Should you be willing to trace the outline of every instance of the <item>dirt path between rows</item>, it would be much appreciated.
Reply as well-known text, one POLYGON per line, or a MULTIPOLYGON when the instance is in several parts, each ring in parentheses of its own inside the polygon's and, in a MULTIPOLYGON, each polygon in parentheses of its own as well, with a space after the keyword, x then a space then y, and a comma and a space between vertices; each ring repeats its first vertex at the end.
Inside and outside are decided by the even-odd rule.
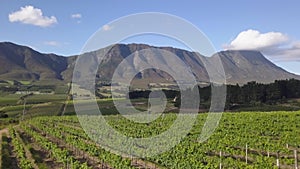
POLYGON ((97 157, 91 156, 86 152, 74 146, 67 143, 63 140, 47 134, 42 130, 34 126, 30 125, 31 129, 32 129, 36 132, 40 133, 41 135, 45 135, 45 139, 46 138, 50 141, 58 145, 60 148, 68 150, 75 159, 82 163, 87 162, 89 166, 93 167, 95 169, 103 169, 101 168, 110 169, 114 169, 107 164, 99 160, 97 157))
MULTIPOLYGON (((3 151, 2 148, 3 150, 2 143, 2 138, 3 134, 7 134, 6 135, 8 139, 8 144, 6 148, 3 148, 7 150, 7 155, 9 156, 10 160, 9 159, 10 165, 9 163, 10 168, 19 169, 20 169, 18 165, 18 164, 17 160, 16 155, 13 151, 13 148, 11 144, 11 139, 10 137, 8 128, 3 128, 5 129, 0 130, 0 153, 4 152, 3 151)), ((1 154, 0 159, 0 167, 1 169, 5 166, 2 166, 3 162, 2 161, 2 154, 1 154)))
MULTIPOLYGON (((144 160, 137 158, 132 158, 131 161, 131 165, 134 167, 141 169, 158 169, 163 167, 158 167, 160 166, 152 162, 144 160)), ((70 125, 62 123, 59 124, 62 125, 66 127, 70 127, 78 130, 82 130, 83 129, 78 126, 70 125)), ((86 140, 86 143, 90 144, 94 144, 96 143, 92 141, 93 140, 86 140)), ((121 155, 122 158, 129 158, 128 156, 130 155, 121 155)), ((103 147, 99 144, 97 142, 96 144, 98 148, 102 148, 103 147)), ((110 147, 111 149, 112 151, 113 149, 114 148, 110 147)), ((71 134, 71 135, 73 134, 69 133, 67 134, 71 134)), ((66 132, 67 131, 63 132, 66 133, 66 132)), ((105 145, 108 147, 109 147, 109 146, 105 145)))
POLYGON ((7 137, 9 134, 8 130, 9 129, 5 128, 1 130, 0 131, 0 139, 2 139, 2 134, 5 133, 6 133, 7 137))
MULTIPOLYGON (((8 130, 9 129, 5 128, 1 130, 0 131, 0 151, 2 154, 2 137, 3 133, 7 133, 5 134, 8 135, 8 130)), ((2 163, 2 155, 1 153, 0 160, 0 168, 2 168, 2 165, 1 167, 2 163)))

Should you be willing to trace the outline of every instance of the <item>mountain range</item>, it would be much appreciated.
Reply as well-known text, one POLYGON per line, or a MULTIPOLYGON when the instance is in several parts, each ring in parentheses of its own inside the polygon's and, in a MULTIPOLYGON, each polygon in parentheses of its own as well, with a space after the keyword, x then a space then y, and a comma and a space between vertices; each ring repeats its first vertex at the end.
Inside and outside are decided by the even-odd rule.
MULTIPOLYGON (((262 83, 269 83, 275 80, 296 78, 294 79, 300 79, 300 76, 290 73, 274 64, 270 61, 258 51, 245 51, 247 50, 223 51, 219 52, 210 57, 206 57, 198 53, 171 47, 156 47, 144 44, 115 44, 109 48, 105 48, 90 52, 83 55, 91 55, 95 58, 102 54, 106 51, 105 57, 99 66, 97 76, 99 80, 109 80, 112 76, 116 66, 120 64, 124 58, 138 51, 151 48, 164 50, 176 55, 187 65, 191 68, 191 70, 198 81, 203 82, 209 82, 209 76, 205 69, 204 62, 211 60, 217 57, 219 57, 223 65, 226 77, 226 82, 229 84, 244 84, 250 81, 256 81, 262 83)), ((0 45, 0 80, 7 80, 56 81, 68 82, 72 79, 72 75, 75 63, 78 56, 61 56, 54 54, 43 54, 28 47, 15 44, 8 42, 2 42, 0 45)), ((155 69, 149 69, 136 76, 136 78, 141 80, 146 79, 157 79, 168 81, 172 81, 172 77, 168 73, 155 69)), ((151 49, 143 61, 148 62, 151 60, 151 55, 159 55, 162 53, 156 52, 151 52, 151 49)), ((162 60, 162 61, 167 67, 171 67, 173 65, 168 65, 169 63, 162 60)), ((138 63, 132 63, 132 67, 138 67, 138 63)))

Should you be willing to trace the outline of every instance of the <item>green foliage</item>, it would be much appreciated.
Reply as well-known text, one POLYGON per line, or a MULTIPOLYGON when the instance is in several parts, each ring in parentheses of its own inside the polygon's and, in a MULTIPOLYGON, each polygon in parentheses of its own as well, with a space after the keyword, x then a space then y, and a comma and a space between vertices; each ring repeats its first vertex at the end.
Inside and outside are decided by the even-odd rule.
MULTIPOLYGON (((169 150, 161 154, 144 159, 164 168, 218 168, 221 160, 223 168, 274 168, 276 163, 276 157, 278 151, 281 158, 279 163, 292 167, 293 165, 293 149, 300 148, 300 128, 299 124, 300 118, 300 112, 268 112, 267 113, 257 112, 224 113, 218 127, 209 139, 202 143, 197 142, 208 114, 199 114, 193 128, 181 142, 169 150), (245 163, 246 149, 246 144, 248 148, 248 164, 245 163), (222 158, 219 157, 219 151, 222 151, 222 158), (285 147, 288 143, 289 148, 285 147), (269 151, 269 157, 266 155, 269 151)), ((130 159, 122 157, 106 150, 102 147, 101 142, 95 143, 88 133, 94 132, 87 130, 87 134, 81 127, 76 116, 50 116, 48 117, 37 117, 27 121, 22 122, 20 125, 25 132, 34 138, 35 142, 50 152, 52 157, 65 164, 71 161, 73 166, 83 166, 83 164, 74 159, 66 149, 59 148, 58 143, 53 143, 46 138, 50 136, 62 140, 66 143, 86 152, 90 156, 96 157, 107 164, 114 168, 132 168, 130 159), (48 134, 44 135, 33 130, 32 126, 48 134)), ((145 138, 158 135, 167 130, 173 124, 177 117, 176 114, 165 114, 150 123, 136 123, 125 118, 120 115, 105 116, 106 121, 112 128, 125 135, 136 138, 145 138)), ((87 125, 96 127, 97 116, 93 116, 87 125)), ((99 128, 95 130, 103 133, 109 132, 99 128)))
POLYGON ((76 160, 75 160, 73 156, 70 156, 70 154, 68 150, 64 148, 60 148, 57 144, 50 141, 46 138, 38 133, 27 126, 23 126, 25 125, 22 126, 25 132, 32 137, 33 137, 38 144, 45 149, 50 152, 51 156, 59 162, 63 163, 65 166, 70 165, 70 168, 77 169, 88 169, 91 168, 87 166, 87 163, 81 163, 76 160))
MULTIPOLYGON (((102 161, 109 164, 110 165, 114 168, 119 169, 124 169, 129 168, 127 169, 133 168, 129 165, 131 164, 129 159, 123 159, 118 155, 112 153, 98 146, 97 145, 96 143, 92 142, 88 142, 89 138, 84 132, 83 130, 74 129, 74 128, 67 127, 61 124, 57 124, 54 120, 58 119, 54 118, 49 117, 49 118, 42 117, 40 118, 34 118, 36 119, 30 121, 29 124, 34 126, 38 128, 44 132, 52 136, 57 138, 62 139, 68 144, 72 145, 81 150, 92 156, 96 156, 97 157, 102 161)), ((47 144, 48 147, 45 147, 49 150, 53 148, 53 144, 55 144, 48 141, 47 144), (51 145, 50 147, 48 146, 51 145)), ((33 133, 35 133, 25 124, 23 124, 27 131, 33 133)), ((71 160, 67 158, 67 161, 61 161, 65 164, 69 161, 71 160)), ((56 159, 62 159, 63 154, 59 157, 56 157, 56 159)), ((35 136, 36 138, 43 139, 43 137, 35 136)), ((46 142, 45 138, 43 142, 46 142)), ((71 161, 73 160, 72 158, 71 161)))
POLYGON ((7 136, 2 134, 1 150, 1 168, 10 168, 11 166, 11 161, 9 149, 9 140, 7 136))
POLYGON ((12 143, 14 148, 14 150, 19 161, 19 167, 22 169, 33 169, 33 166, 31 162, 26 155, 24 147, 24 145, 18 134, 13 128, 10 128, 9 131, 10 135, 12 139, 12 143))

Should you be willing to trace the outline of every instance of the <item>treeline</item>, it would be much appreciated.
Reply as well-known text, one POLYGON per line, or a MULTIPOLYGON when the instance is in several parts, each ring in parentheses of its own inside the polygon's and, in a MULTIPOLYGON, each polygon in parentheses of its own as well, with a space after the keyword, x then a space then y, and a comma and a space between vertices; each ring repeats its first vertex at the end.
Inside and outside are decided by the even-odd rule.
POLYGON ((287 99, 300 98, 300 81, 295 79, 291 79, 289 80, 277 80, 273 83, 269 84, 263 84, 254 82, 250 82, 245 85, 241 86, 237 85, 228 85, 227 88, 227 97, 226 102, 229 104, 235 104, 233 103, 242 104, 254 104, 258 103, 275 104, 279 102, 286 101, 287 99))
MULTIPOLYGON (((155 97, 155 93, 158 93, 159 95, 159 91, 155 91, 145 90, 143 91, 133 91, 129 92, 129 98, 131 99, 144 98, 148 98, 151 92, 153 92, 152 95, 154 94, 155 97)), ((173 99, 177 96, 178 96, 180 92, 179 91, 171 90, 166 90, 164 89, 162 90, 166 97, 166 98, 170 99, 174 98, 173 99)))
MULTIPOLYGON (((226 99, 225 108, 227 110, 231 110, 243 108, 252 108, 250 110, 263 110, 260 108, 264 107, 267 110, 290 110, 289 108, 283 107, 275 107, 279 105, 279 104, 284 103, 291 99, 300 98, 300 80, 292 79, 288 80, 277 80, 273 83, 268 84, 264 84, 255 82, 249 82, 246 84, 241 86, 237 84, 235 85, 227 85, 226 99)), ((211 95, 211 85, 203 88, 198 87, 200 95, 200 109, 207 109, 210 107, 211 95)), ((180 99, 178 99, 175 104, 175 106, 180 107, 180 99)))
MULTIPOLYGON (((238 108, 242 107, 246 107, 266 105, 276 105, 279 103, 283 103, 290 99, 296 98, 300 98, 300 80, 291 79, 289 80, 277 80, 273 83, 268 84, 264 84, 255 82, 250 82, 244 85, 227 85, 226 101, 225 108, 229 110, 238 108)), ((200 104, 199 109, 207 109, 210 107, 211 95, 211 86, 203 87, 202 88, 198 86, 198 90, 200 95, 200 104)), ((172 98, 173 100, 176 96, 175 106, 180 108, 180 92, 178 91, 163 90, 167 98, 172 98)), ((140 97, 147 98, 149 95, 150 91, 133 91, 129 94, 131 99, 138 98, 142 98, 140 97)), ((192 93, 197 91, 194 89, 189 89, 192 93)))
MULTIPOLYGON (((16 84, 14 80, 14 84, 12 85, 5 85, 0 86, 0 92, 5 92, 14 93, 18 91, 38 91, 46 93, 49 93, 56 90, 57 86, 53 85, 24 85, 20 83, 16 84)), ((1 84, 1 80, 0 82, 1 84)))

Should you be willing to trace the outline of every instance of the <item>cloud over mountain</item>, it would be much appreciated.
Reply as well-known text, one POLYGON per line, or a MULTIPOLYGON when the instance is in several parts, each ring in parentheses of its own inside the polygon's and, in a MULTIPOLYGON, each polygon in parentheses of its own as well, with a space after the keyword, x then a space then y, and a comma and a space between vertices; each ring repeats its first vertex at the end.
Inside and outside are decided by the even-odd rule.
POLYGON ((237 35, 237 37, 228 44, 224 46, 225 49, 230 50, 255 50, 263 52, 266 55, 271 59, 275 61, 300 61, 300 42, 294 41, 292 41, 290 37, 287 35, 280 32, 272 32, 262 33, 256 30, 248 29, 250 30, 243 31, 237 35))
POLYGON ((250 29, 249 30, 241 32, 227 47, 227 49, 240 50, 262 50, 272 48, 276 48, 288 42, 289 38, 285 35, 279 32, 275 32, 261 33, 259 31, 250 29))

